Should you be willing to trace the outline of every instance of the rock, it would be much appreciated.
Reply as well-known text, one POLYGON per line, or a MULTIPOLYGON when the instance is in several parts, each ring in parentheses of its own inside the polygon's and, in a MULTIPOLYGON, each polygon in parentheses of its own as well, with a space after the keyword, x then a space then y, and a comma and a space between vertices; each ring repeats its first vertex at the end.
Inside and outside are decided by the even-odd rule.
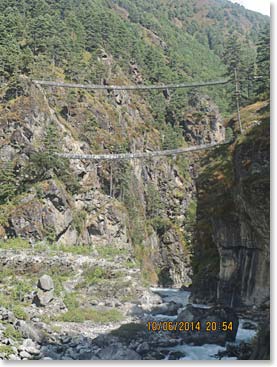
POLYGON ((179 313, 177 319, 177 321, 187 321, 189 322, 194 320, 194 314, 191 312, 189 307, 187 307, 179 313))
MULTIPOLYGON (((197 215, 199 219, 195 227, 195 254, 194 263, 197 269, 203 259, 212 259, 214 266, 208 267, 204 266, 198 271, 193 281, 193 297, 197 297, 203 303, 216 301, 230 307, 251 306, 260 306, 270 295, 270 156, 270 124, 265 124, 259 129, 253 129, 253 135, 246 138, 242 144, 235 142, 230 152, 227 147, 217 155, 217 160, 231 162, 225 170, 222 166, 221 174, 225 177, 232 172, 233 176, 228 176, 227 180, 214 189, 219 182, 216 169, 212 166, 214 157, 211 155, 205 158, 205 173, 198 176, 197 183, 197 215)), ((228 125, 235 128, 235 122, 233 118, 228 125)), ((258 112, 249 106, 254 116, 258 112)))
POLYGON ((242 327, 243 329, 252 330, 257 330, 257 325, 254 323, 250 321, 245 321, 244 323, 243 321, 242 327))
POLYGON ((92 351, 90 349, 86 349, 84 348, 79 351, 78 360, 91 360, 92 355, 92 351))
POLYGON ((20 355, 21 358, 25 358, 30 359, 31 357, 31 353, 30 355, 27 351, 23 350, 24 351, 21 351, 19 355, 20 355))
POLYGON ((67 336, 63 336, 60 338, 63 344, 66 344, 71 342, 72 338, 71 337, 66 335, 67 336))
POLYGON ((201 326, 201 330, 199 331, 194 330, 184 331, 179 331, 179 334, 186 343, 194 343, 195 345, 212 344, 225 345, 226 342, 234 342, 235 340, 239 322, 238 318, 235 312, 231 309, 227 307, 219 306, 212 307, 208 309, 198 308, 188 305, 187 310, 182 312, 177 319, 179 321, 188 321, 185 317, 193 315, 193 319, 189 321, 197 322, 199 321, 201 326), (226 331, 222 330, 222 322, 226 322, 227 324, 232 323, 232 330, 227 329, 226 331), (211 323, 214 322, 216 327, 214 331, 211 328, 211 323), (210 330, 207 330, 207 325, 210 324, 210 330))
POLYGON ((171 301, 172 302, 162 304, 156 307, 152 310, 151 309, 151 314, 154 315, 160 314, 167 315, 176 315, 178 311, 182 306, 182 304, 171 301))
POLYGON ((40 354, 40 350, 37 347, 36 343, 34 343, 32 339, 25 339, 22 344, 19 348, 19 350, 21 350, 30 353, 28 354, 36 355, 40 354))
POLYGON ((14 323, 16 320, 16 319, 12 311, 10 311, 3 307, 0 307, 0 320, 2 320, 10 323, 14 323))
POLYGON ((162 299, 161 298, 158 294, 154 294, 154 293, 148 290, 145 290, 140 298, 139 302, 143 310, 148 311, 149 311, 154 307, 152 306, 160 304, 162 303, 162 299))
POLYGON ((44 274, 46 275, 41 276, 38 282, 38 288, 39 288, 44 291, 49 291, 53 289, 54 289, 54 284, 52 278, 48 275, 44 274))
POLYGON ((44 336, 43 332, 42 332, 36 328, 34 326, 32 323, 21 320, 20 320, 16 322, 15 326, 21 333, 24 338, 27 338, 37 342, 42 342, 44 338, 44 336))
POLYGON ((150 347, 148 343, 146 342, 144 342, 138 346, 136 350, 136 352, 140 354, 144 354, 150 350, 150 347))
POLYGON ((234 357, 238 359, 239 360, 246 360, 250 359, 251 354, 252 350, 251 346, 248 344, 243 342, 239 344, 239 345, 231 343, 227 343, 226 348, 227 349, 223 351, 218 353, 217 356, 220 359, 224 358, 222 357, 227 357, 231 358, 234 357))
POLYGON ((113 345, 102 349, 98 355, 101 360, 140 360, 142 359, 140 355, 136 352, 133 350, 126 348, 122 347, 124 346, 120 344, 118 345, 113 345))
POLYGON ((170 351, 168 356, 168 360, 180 360, 180 358, 185 356, 185 353, 180 351, 170 351))
POLYGON ((38 307, 44 307, 46 306, 53 300, 54 296, 53 290, 44 292, 44 291, 39 290, 33 299, 33 303, 38 307))

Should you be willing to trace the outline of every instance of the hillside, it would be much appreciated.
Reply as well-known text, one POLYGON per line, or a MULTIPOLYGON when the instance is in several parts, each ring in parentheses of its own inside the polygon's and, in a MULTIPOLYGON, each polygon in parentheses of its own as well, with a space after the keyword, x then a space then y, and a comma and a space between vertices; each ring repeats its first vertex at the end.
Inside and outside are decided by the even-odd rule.
POLYGON ((268 229, 269 79, 269 18, 223 0, 155 0, 150 2, 143 0, 0 0, 0 359, 178 359, 196 351, 175 351, 176 346, 187 346, 193 340, 193 335, 150 332, 145 329, 146 320, 175 317, 183 310, 186 317, 223 318, 235 323, 232 332, 214 334, 212 341, 204 330, 199 340, 207 358, 218 359, 206 344, 222 346, 228 341, 235 341, 237 331, 243 329, 240 318, 246 317, 260 325, 268 315, 267 304, 260 317, 250 309, 254 305, 263 306, 268 296, 268 229), (108 85, 142 85, 217 80, 230 77, 228 84, 207 87, 158 91, 96 90, 44 87, 33 82, 39 79, 76 83, 108 85), (215 150, 153 158, 95 162, 90 160, 61 158, 57 153, 98 154, 148 152, 226 142, 215 150), (234 66, 239 69, 244 135, 240 135, 234 102, 234 66), (196 302, 210 303, 211 309, 200 309, 194 315, 188 307, 189 297, 196 302), (233 230, 228 224, 229 219, 235 226, 241 221, 243 228, 236 230, 237 248, 228 247, 233 230), (238 267, 237 277, 232 277, 233 258, 238 267), (264 275, 260 280, 255 275, 255 265, 264 275), (161 294, 151 287, 164 288, 161 294), (253 247, 248 252, 247 245, 250 240, 253 247), (267 79, 253 79, 260 74, 267 79))

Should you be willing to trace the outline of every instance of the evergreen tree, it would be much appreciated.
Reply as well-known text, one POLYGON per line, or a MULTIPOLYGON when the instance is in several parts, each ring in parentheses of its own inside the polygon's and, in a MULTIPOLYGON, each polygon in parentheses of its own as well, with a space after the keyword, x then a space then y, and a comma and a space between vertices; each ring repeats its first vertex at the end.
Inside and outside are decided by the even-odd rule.
POLYGON ((256 72, 257 74, 256 79, 256 92, 259 98, 266 99, 264 98, 269 98, 270 90, 270 28, 268 24, 260 34, 259 39, 257 45, 257 54, 256 65, 257 65, 256 72))
POLYGON ((28 175, 28 181, 35 182, 55 177, 57 177, 62 181, 63 181, 68 190, 72 193, 77 192, 79 188, 79 184, 76 178, 72 173, 68 160, 64 158, 59 157, 55 154, 60 152, 60 138, 59 133, 57 129, 53 123, 47 127, 45 136, 42 144, 44 148, 43 151, 35 153, 30 157, 30 164, 27 168, 26 172, 28 175))
POLYGON ((15 194, 17 190, 17 179, 14 170, 13 163, 11 162, 5 162, 1 161, 0 164, 0 183, 1 181, 0 190, 0 204, 2 204, 10 200, 15 194))

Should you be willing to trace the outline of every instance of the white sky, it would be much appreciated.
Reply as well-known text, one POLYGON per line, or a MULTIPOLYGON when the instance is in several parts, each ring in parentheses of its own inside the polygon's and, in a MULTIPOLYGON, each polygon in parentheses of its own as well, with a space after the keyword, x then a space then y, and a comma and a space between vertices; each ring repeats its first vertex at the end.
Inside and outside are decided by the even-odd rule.
POLYGON ((266 15, 270 15, 270 0, 229 0, 232 1, 234 3, 238 3, 242 5, 246 8, 251 10, 259 12, 266 15))

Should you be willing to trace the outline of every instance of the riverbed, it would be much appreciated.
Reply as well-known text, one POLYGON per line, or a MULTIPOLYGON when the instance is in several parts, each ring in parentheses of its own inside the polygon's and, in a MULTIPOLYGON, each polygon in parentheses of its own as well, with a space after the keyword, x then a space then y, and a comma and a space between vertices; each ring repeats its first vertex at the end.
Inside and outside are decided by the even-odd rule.
MULTIPOLYGON (((178 358, 181 360, 214 360, 218 359, 217 353, 226 351, 226 347, 221 346, 216 344, 206 344, 199 346, 191 344, 183 344, 168 348, 168 356, 164 359, 169 359, 171 352, 178 352, 183 353, 183 357, 178 358)), ((184 309, 189 303, 190 292, 177 289, 167 288, 151 288, 152 292, 159 295, 165 303, 171 301, 182 304, 182 308, 180 310, 184 309)), ((253 321, 245 319, 239 319, 239 324, 235 342, 236 345, 242 342, 249 343, 254 338, 256 334, 256 330, 252 330, 243 328, 244 323, 250 321, 253 325, 253 321)), ((159 314, 157 315, 153 315, 153 319, 159 321, 168 320, 172 321, 176 320, 178 315, 172 316, 159 314)), ((203 304, 192 304, 194 307, 207 309, 211 307, 211 306, 203 304)), ((223 357, 222 359, 234 360, 238 359, 235 357, 223 357)))

